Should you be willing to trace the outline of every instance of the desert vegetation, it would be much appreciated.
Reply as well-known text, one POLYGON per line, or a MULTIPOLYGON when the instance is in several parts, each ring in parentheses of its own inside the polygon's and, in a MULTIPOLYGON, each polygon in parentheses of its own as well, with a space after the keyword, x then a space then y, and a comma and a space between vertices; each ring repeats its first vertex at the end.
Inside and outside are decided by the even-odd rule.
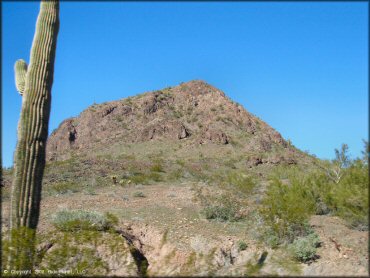
MULTIPOLYGON (((323 215, 340 217, 351 230, 368 231, 368 144, 365 149, 361 158, 350 159, 347 147, 342 147, 336 154, 336 158, 331 161, 324 161, 314 158, 316 166, 304 169, 299 165, 278 165, 262 175, 254 169, 247 171, 240 169, 237 159, 219 160, 209 160, 207 154, 198 157, 199 161, 192 159, 177 158, 172 161, 167 159, 164 153, 157 152, 143 161, 140 156, 102 156, 93 160, 87 157, 78 159, 74 158, 51 164, 46 167, 44 198, 79 195, 98 196, 111 188, 116 188, 107 197, 118 198, 127 203, 140 201, 153 202, 152 192, 147 189, 156 184, 170 185, 176 182, 192 183, 193 200, 199 207, 199 217, 211 225, 229 225, 234 226, 248 234, 254 231, 254 236, 248 240, 240 238, 235 244, 238 252, 248 252, 251 240, 278 252, 284 251, 287 255, 285 264, 304 263, 320 260, 319 251, 322 246, 322 240, 310 223, 312 215, 323 215), (341 164, 341 177, 339 181, 334 180, 328 171, 341 164), (103 170, 100 166, 102 161, 110 161, 103 170), (344 165, 337 160, 346 160, 344 165), (218 171, 213 170, 216 164, 218 171)), ((50 224, 61 233, 67 233, 69 237, 87 233, 113 233, 120 217, 108 212, 78 210, 61 210, 51 215, 50 224)), ((258 264, 258 257, 255 262, 250 261, 247 272, 259 273, 264 266, 258 264)), ((99 273, 106 273, 108 267, 106 262, 99 260, 95 262, 99 273)), ((167 193, 168 202, 176 201, 179 193, 167 193)), ((56 260, 64 251, 53 252, 52 260, 56 260)), ((5 169, 5 182, 12 173, 12 169, 5 169)), ((93 256, 92 250, 86 251, 84 260, 93 256)))
MULTIPOLYGON (((129 204, 139 202, 153 203, 156 198, 150 188, 158 185, 168 187, 175 183, 191 184, 192 200, 197 207, 198 215, 192 213, 190 218, 206 221, 210 226, 226 225, 251 236, 244 238, 240 235, 235 244, 237 252, 251 252, 251 242, 255 242, 274 252, 283 252, 284 260, 280 258, 277 262, 283 264, 285 269, 298 269, 295 263, 311 263, 319 260, 323 240, 310 223, 312 215, 321 215, 343 219, 348 228, 355 231, 368 231, 368 145, 366 144, 363 157, 350 159, 347 148, 343 147, 338 151, 335 159, 331 161, 324 161, 314 158, 313 166, 305 168, 299 165, 285 165, 281 164, 269 169, 257 168, 246 170, 241 169, 238 159, 232 158, 225 160, 209 159, 207 152, 196 158, 168 158, 165 153, 157 152, 145 157, 140 154, 74 158, 50 164, 46 167, 44 198, 72 197, 77 194, 99 198, 102 192, 109 192, 108 197, 129 204), (347 161, 341 167, 341 178, 337 183, 328 171, 340 164, 339 159, 347 161), (104 162, 105 168, 99 167, 104 162)), ((49 223, 59 234, 52 242, 62 242, 66 236, 84 246, 84 238, 90 239, 109 232, 113 238, 122 214, 114 212, 75 210, 58 210, 50 216, 49 223)), ((48 256, 38 260, 60 267, 62 263, 55 264, 59 257, 82 251, 82 258, 73 262, 64 260, 64 264, 82 270, 90 260, 96 271, 91 273, 109 273, 109 263, 96 255, 88 245, 72 252, 65 246, 56 243, 58 251, 48 251, 48 256)), ((246 273, 259 274, 265 267, 265 263, 258 264, 261 254, 245 264, 246 273)), ((166 193, 165 201, 174 204, 181 194, 177 190, 166 193)), ((153 211, 166 221, 178 221, 153 206, 153 211)), ((132 210, 133 219, 141 219, 139 215, 151 215, 151 211, 139 211, 132 210)), ((166 228, 166 242, 173 242, 175 236, 166 228)), ((10 180, 13 169, 4 169, 5 181, 10 180)), ((194 262, 186 264, 188 269, 182 273, 189 273, 196 268, 194 262)), ((42 233, 40 240, 44 240, 49 235, 42 233)), ((206 257, 211 266, 213 261, 206 257)), ((216 256, 214 252, 206 256, 216 256)), ((200 259, 194 252, 193 257, 200 259)))
POLYGON ((270 184, 259 210, 266 226, 265 237, 267 242, 271 242, 272 246, 276 247, 281 244, 288 244, 293 251, 296 258, 302 261, 307 261, 315 258, 316 248, 320 246, 320 241, 308 223, 310 216, 316 214, 336 215, 344 219, 350 228, 360 230, 368 230, 368 186, 369 182, 368 173, 368 158, 369 151, 367 142, 365 142, 365 149, 363 153, 363 158, 349 159, 346 145, 342 145, 341 151, 335 150, 336 156, 335 160, 322 162, 326 167, 320 166, 317 170, 309 172, 301 172, 294 168, 284 169, 284 183, 279 177, 280 170, 272 176, 270 184), (333 168, 340 172, 340 178, 333 179, 331 172, 333 168))

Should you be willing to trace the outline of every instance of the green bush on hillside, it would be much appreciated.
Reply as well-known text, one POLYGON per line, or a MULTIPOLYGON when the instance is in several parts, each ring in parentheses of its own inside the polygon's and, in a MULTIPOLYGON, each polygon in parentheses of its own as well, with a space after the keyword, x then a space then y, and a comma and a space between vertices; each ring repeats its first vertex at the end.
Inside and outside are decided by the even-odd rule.
POLYGON ((242 192, 248 194, 252 193, 256 186, 256 183, 252 177, 247 175, 243 173, 235 172, 229 172, 227 176, 226 181, 227 183, 242 192))
POLYGON ((316 233, 312 233, 308 235, 308 236, 295 239, 293 243, 289 245, 289 249, 293 252, 294 257, 298 260, 302 262, 306 262, 315 259, 316 255, 317 247, 321 246, 320 245, 320 240, 317 234, 316 233))
POLYGON ((123 176, 123 180, 122 178, 119 183, 122 185, 133 184, 142 184, 144 185, 149 184, 154 181, 154 182, 158 182, 163 181, 163 177, 160 172, 154 171, 153 171, 148 173, 144 172, 134 172, 123 176))
POLYGON ((151 166, 150 170, 153 172, 165 172, 164 169, 162 162, 158 160, 159 161, 157 161, 151 166))
POLYGON ((267 227, 267 229, 271 235, 277 237, 280 243, 285 242, 291 242, 298 236, 304 236, 308 233, 307 229, 308 229, 307 223, 310 215, 314 214, 315 204, 313 197, 306 189, 304 185, 305 180, 292 179, 290 184, 283 184, 279 179, 273 179, 262 202, 260 213, 267 227))
POLYGON ((239 219, 236 215, 237 211, 233 206, 213 205, 212 205, 205 207, 202 211, 202 212, 205 216, 206 219, 214 219, 222 222, 231 221, 235 221, 239 219))
POLYGON ((70 182, 59 182, 61 183, 56 183, 46 187, 46 190, 49 194, 54 195, 62 194, 75 193, 79 191, 78 186, 76 183, 70 182))
POLYGON ((212 220, 210 219, 216 220, 222 222, 230 221, 231 222, 240 220, 243 216, 239 213, 241 206, 239 202, 229 194, 223 194, 215 198, 207 199, 203 199, 203 203, 204 207, 201 212, 205 217, 207 219, 212 220))
POLYGON ((340 151, 336 149, 336 159, 330 162, 326 161, 321 167, 321 172, 311 176, 311 191, 314 193, 316 202, 316 214, 322 214, 329 213, 340 217, 344 219, 350 227, 360 230, 368 230, 368 217, 369 207, 368 190, 369 182, 368 153, 364 151, 364 158, 360 159, 351 160, 347 154, 348 148, 344 143, 340 151))
POLYGON ((368 220, 369 205, 368 190, 369 183, 368 166, 359 161, 352 164, 345 172, 345 174, 341 180, 337 185, 333 185, 331 192, 330 199, 328 202, 329 207, 333 210, 333 213, 344 219, 353 228, 360 230, 368 230, 369 225, 368 220))
POLYGON ((326 214, 337 215, 345 220, 351 228, 362 230, 368 230, 368 214, 369 210, 368 189, 369 181, 367 156, 369 152, 365 152, 365 157, 362 159, 350 160, 347 154, 348 148, 344 145, 340 151, 336 150, 336 159, 331 162, 326 162, 326 167, 333 167, 329 168, 321 167, 321 170, 311 171, 307 173, 301 171, 296 167, 287 170, 285 174, 285 182, 280 181, 281 173, 277 171, 278 177, 273 178, 264 198, 259 211, 263 219, 266 226, 265 237, 266 241, 271 241, 272 245, 276 246, 284 242, 292 243, 298 237, 303 237, 310 233, 310 229, 308 224, 309 217, 314 214, 326 214), (333 178, 333 168, 338 174, 333 178))
POLYGON ((241 240, 240 239, 237 243, 239 252, 240 251, 243 251, 247 249, 248 248, 248 244, 245 242, 241 240))
POLYGON ((58 229, 62 231, 76 231, 80 230, 103 231, 108 230, 114 226, 118 222, 117 218, 113 215, 109 213, 104 214, 97 212, 92 211, 76 210, 63 210, 56 213, 53 218, 52 222, 54 226, 58 229))

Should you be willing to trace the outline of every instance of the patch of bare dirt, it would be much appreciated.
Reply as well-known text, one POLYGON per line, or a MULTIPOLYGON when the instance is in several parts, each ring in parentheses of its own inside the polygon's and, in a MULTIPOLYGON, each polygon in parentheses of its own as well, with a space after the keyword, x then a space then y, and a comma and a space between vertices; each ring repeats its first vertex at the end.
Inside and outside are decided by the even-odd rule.
POLYGON ((319 259, 311 264, 305 265, 303 273, 308 276, 369 276, 369 271, 368 232, 352 230, 345 226, 344 221, 337 217, 325 216, 317 216, 312 216, 311 223, 322 241, 322 246, 318 250, 319 259))

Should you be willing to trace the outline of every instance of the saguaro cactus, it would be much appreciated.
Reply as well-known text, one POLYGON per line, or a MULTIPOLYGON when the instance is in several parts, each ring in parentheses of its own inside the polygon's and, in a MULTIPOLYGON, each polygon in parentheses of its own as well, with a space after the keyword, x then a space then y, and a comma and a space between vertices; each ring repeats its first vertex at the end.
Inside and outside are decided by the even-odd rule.
POLYGON ((20 59, 21 60, 16 61, 14 68, 15 72, 15 77, 16 87, 21 96, 22 95, 23 95, 25 87, 25 83, 27 70, 28 67, 26 62, 24 60, 20 59))
POLYGON ((35 231, 38 224, 40 205, 42 181, 45 164, 45 151, 48 129, 50 109, 57 36, 59 29, 59 0, 42 0, 36 25, 36 29, 31 51, 30 64, 28 68, 26 62, 22 60, 18 60, 15 65, 15 77, 17 89, 22 96, 22 108, 18 128, 18 140, 14 158, 14 178, 12 186, 10 225, 10 245, 12 251, 9 256, 9 266, 13 269, 20 269, 24 270, 32 268, 33 260, 35 231), (27 247, 19 242, 27 242, 27 247))

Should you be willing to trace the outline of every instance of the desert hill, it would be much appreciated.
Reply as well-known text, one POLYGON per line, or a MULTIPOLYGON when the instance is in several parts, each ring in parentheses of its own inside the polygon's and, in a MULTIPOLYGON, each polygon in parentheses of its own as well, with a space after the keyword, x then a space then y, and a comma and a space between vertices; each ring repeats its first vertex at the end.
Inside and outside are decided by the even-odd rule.
POLYGON ((242 106, 232 101, 220 90, 202 81, 194 80, 180 85, 142 94, 137 96, 89 107, 77 117, 67 119, 53 132, 48 140, 47 149, 47 157, 49 161, 66 159, 70 157, 72 153, 87 153, 95 149, 106 149, 115 145, 127 145, 147 142, 158 143, 165 143, 167 153, 169 147, 186 143, 187 148, 198 149, 207 144, 218 145, 218 149, 237 149, 238 154, 244 154, 243 161, 250 166, 266 163, 276 164, 281 163, 295 164, 304 156, 285 141, 279 133, 264 122, 245 110, 242 106))

